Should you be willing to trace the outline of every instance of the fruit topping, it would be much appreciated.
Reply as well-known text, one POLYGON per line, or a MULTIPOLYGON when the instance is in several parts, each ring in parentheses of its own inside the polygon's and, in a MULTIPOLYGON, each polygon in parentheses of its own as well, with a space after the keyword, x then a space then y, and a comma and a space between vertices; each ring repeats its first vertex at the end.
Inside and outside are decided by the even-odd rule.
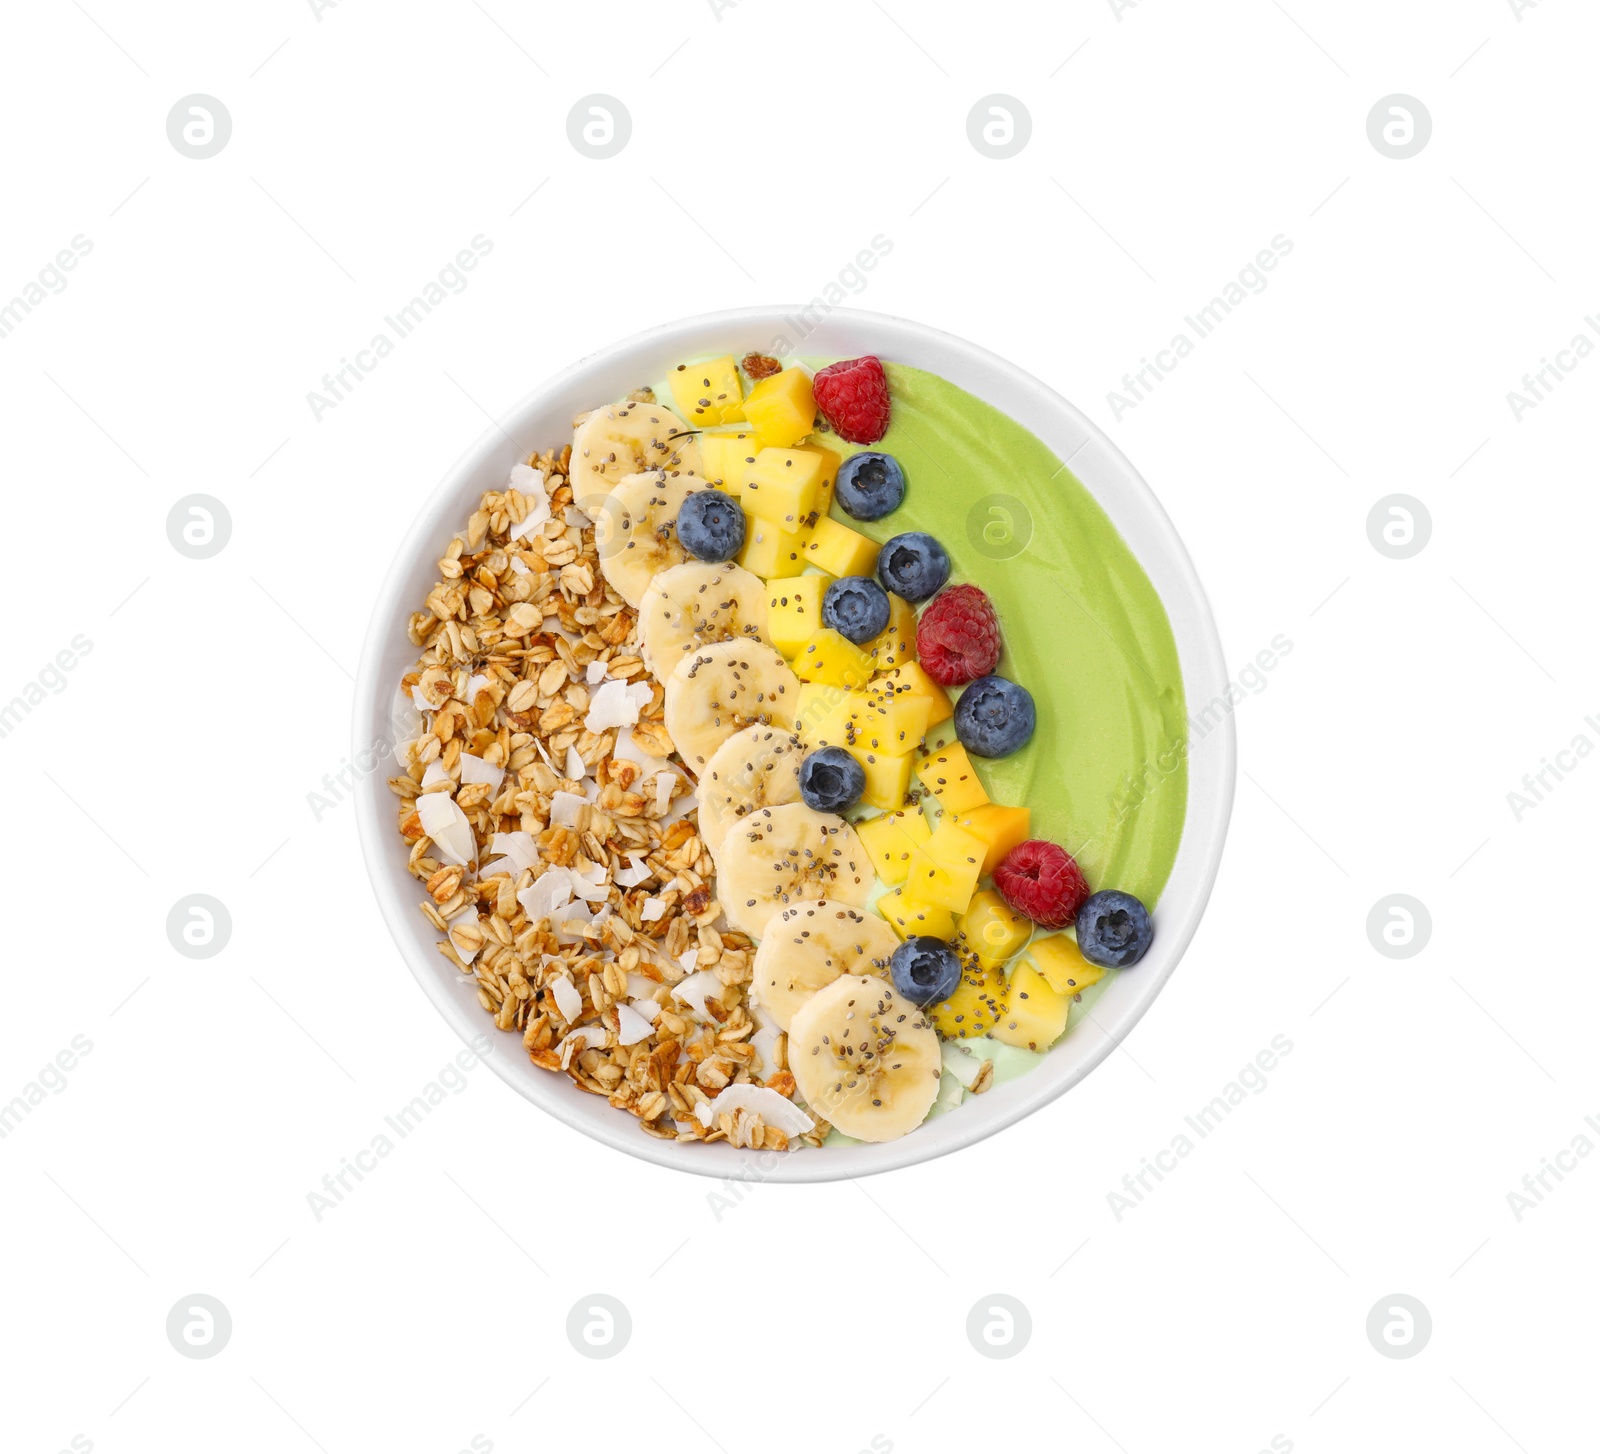
POLYGON ((927 789, 935 795, 946 812, 959 815, 988 803, 989 799, 965 749, 957 743, 938 749, 917 766, 917 775, 927 789))
POLYGON ((903 942, 894 950, 890 963, 891 978, 896 990, 918 1007, 925 1008, 945 1000, 954 992, 961 978, 961 966, 958 956, 948 943, 930 936, 918 935, 903 942))
POLYGON ((834 581, 827 589, 823 601, 822 622, 859 646, 869 643, 888 628, 891 614, 889 596, 876 581, 866 576, 853 576, 834 581))
POLYGON ((1006 1010, 991 1032, 993 1038, 1015 1047, 1043 1052, 1065 1031, 1072 1003, 1067 997, 1057 993, 1032 966, 1024 962, 1015 967, 1008 984, 1006 1010))
POLYGON ((685 417, 696 428, 744 419, 742 404, 742 389, 733 357, 728 355, 707 362, 677 366, 669 380, 674 400, 685 417))
POLYGON ((932 536, 919 532, 908 532, 893 537, 879 549, 876 563, 878 576, 886 588, 914 603, 920 603, 935 595, 948 579, 951 567, 948 554, 932 536))
POLYGON ((1000 758, 1014 753, 1028 742, 1035 730, 1036 714, 1032 696, 1025 688, 1002 677, 990 675, 982 677, 967 687, 956 704, 953 723, 959 740, 969 751, 985 758, 1000 758))
POLYGON ((842 509, 856 520, 870 521, 881 519, 899 507, 906 495, 906 480, 898 460, 883 452, 867 451, 852 456, 839 468, 835 495, 842 509))
POLYGON ((816 409, 811 378, 801 368, 790 368, 763 379, 754 385, 743 403, 744 418, 754 430, 761 444, 768 447, 787 448, 796 444, 814 428, 816 409))
POLYGON ((912 1131, 923 1122, 939 1090, 942 1057, 937 1035, 927 1018, 879 976, 843 975, 809 997, 794 1014, 789 1031, 788 1062, 806 1107, 845 1135, 862 1141, 883 1142, 912 1131))
POLYGON ((1115 890, 1105 890, 1090 896, 1077 911, 1076 928, 1079 950, 1090 964, 1110 968, 1121 968, 1135 963, 1144 956, 1153 939, 1153 928, 1146 906, 1134 895, 1115 890))
POLYGON ((818 812, 841 813, 854 806, 860 799, 866 787, 866 774, 861 764, 847 751, 840 747, 829 746, 813 751, 804 758, 800 767, 800 791, 803 802, 818 812))
POLYGON ((819 370, 811 381, 817 407, 832 428, 843 439, 854 444, 872 444, 881 439, 888 429, 890 418, 890 395, 882 363, 871 355, 832 364, 819 370))
POLYGON ((704 562, 722 562, 732 560, 743 547, 746 531, 745 514, 738 501, 718 489, 703 489, 690 494, 679 509, 676 525, 679 542, 689 554, 704 562))
POLYGON ((954 989, 943 1002, 931 1006, 928 1013, 939 1033, 947 1039, 980 1038, 988 1034, 1007 1011, 1007 980, 1000 966, 987 966, 970 958, 964 961, 960 978, 954 989))
POLYGON ((984 592, 974 585, 960 584, 947 587, 932 599, 917 623, 917 656, 927 673, 944 687, 962 686, 994 671, 1001 657, 1002 645, 998 619, 993 606, 984 592))
POLYGON ((996 889, 1010 907, 1045 928, 1058 929, 1070 923, 1090 896, 1089 886, 1073 857, 1056 844, 1041 840, 1029 840, 1012 849, 995 867, 993 876, 996 889))

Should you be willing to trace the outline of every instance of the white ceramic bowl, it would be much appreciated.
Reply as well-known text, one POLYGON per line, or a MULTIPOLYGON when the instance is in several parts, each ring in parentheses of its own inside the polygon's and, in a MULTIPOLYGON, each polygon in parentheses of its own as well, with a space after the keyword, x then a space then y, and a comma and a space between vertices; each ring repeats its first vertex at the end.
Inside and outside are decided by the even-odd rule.
MULTIPOLYGON (((1189 801, 1180 849, 1158 908, 1159 933, 1138 971, 1115 976, 1094 1007, 1036 1068, 893 1142, 775 1154, 657 1140, 642 1133, 632 1118, 526 1059, 515 1036, 493 1032, 473 987, 450 969, 435 947, 437 935, 416 908, 418 887, 406 870, 406 848, 395 830, 395 802, 385 782, 398 771, 392 753, 358 782, 357 809, 365 860, 385 920, 406 964, 434 1005, 465 1042, 490 1031, 498 1052, 489 1061, 496 1073, 540 1108, 618 1151, 688 1172, 778 1182, 811 1182, 873 1174, 936 1157, 974 1143, 1050 1102, 1086 1076, 1132 1029, 1170 977, 1197 927, 1217 874, 1233 797, 1236 750, 1233 718, 1228 712, 1190 752, 1189 801)), ((435 561, 486 489, 500 489, 520 455, 508 435, 544 447, 569 435, 573 415, 663 375, 670 360, 746 350, 751 343, 794 334, 792 307, 732 310, 662 325, 605 349, 563 370, 529 396, 464 454, 422 508, 376 599, 355 693, 353 739, 358 755, 389 736, 396 681, 416 660, 404 626, 436 579, 435 561)), ((1098 499, 1148 574, 1171 617, 1190 713, 1227 692, 1227 675, 1211 611, 1190 559, 1154 494, 1106 436, 1073 406, 1005 359, 925 325, 884 315, 838 308, 815 325, 798 352, 809 357, 851 357, 870 352, 934 372, 989 402, 1040 437, 1098 499)))

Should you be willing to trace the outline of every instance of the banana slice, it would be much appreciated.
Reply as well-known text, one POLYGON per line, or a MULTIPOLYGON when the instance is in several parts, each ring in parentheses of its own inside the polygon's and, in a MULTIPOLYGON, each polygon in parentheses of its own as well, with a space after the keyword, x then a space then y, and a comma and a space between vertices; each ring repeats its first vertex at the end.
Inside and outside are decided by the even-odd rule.
POLYGON ((768 589, 759 578, 733 562, 713 563, 690 560, 657 573, 649 582, 639 606, 642 659, 660 680, 668 678, 682 656, 698 647, 719 641, 742 639, 771 644, 767 633, 768 589))
POLYGON ((786 1032, 798 1008, 815 993, 842 975, 887 977, 890 958, 901 941, 884 919, 840 901, 823 898, 787 907, 769 922, 754 961, 751 980, 758 1005, 786 1032))
POLYGON ((698 776, 725 741, 742 728, 755 724, 794 727, 800 683, 788 665, 772 646, 753 641, 716 642, 683 655, 665 682, 664 719, 667 733, 686 764, 698 776))
POLYGON ((659 469, 628 475, 613 487, 595 516, 595 543, 603 576, 631 607, 639 607, 654 576, 688 560, 676 536, 676 516, 691 492, 706 485, 699 476, 687 471, 675 474, 659 469))
POLYGON ((865 851, 853 827, 840 816, 815 811, 800 801, 754 811, 726 836, 716 858, 719 877, 719 897, 730 926, 759 940, 786 907, 827 898, 853 908, 862 908, 876 883, 865 851))
POLYGON ((569 475, 574 500, 593 520, 598 517, 604 498, 625 477, 655 468, 700 473, 701 457, 696 437, 675 413, 657 404, 627 402, 598 408, 576 422, 569 475))
POLYGON ((926 1117, 940 1088, 941 1058, 937 1034, 924 1014, 877 976, 843 975, 815 993, 796 1010, 789 1031, 788 1061, 800 1092, 811 1111, 849 1137, 868 1142, 890 1141, 915 1129, 926 1117))
POLYGON ((710 759, 699 779, 699 836, 707 848, 716 854, 730 830, 741 820, 757 809, 800 800, 798 769, 806 750, 798 737, 782 728, 757 725, 742 729, 726 740, 710 759))

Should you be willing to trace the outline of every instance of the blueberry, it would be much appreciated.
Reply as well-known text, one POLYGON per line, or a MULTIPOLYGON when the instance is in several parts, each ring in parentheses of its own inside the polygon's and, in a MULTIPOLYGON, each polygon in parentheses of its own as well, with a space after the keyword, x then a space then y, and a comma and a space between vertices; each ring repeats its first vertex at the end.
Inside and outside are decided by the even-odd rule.
POLYGON ((903 501, 906 491, 905 476, 897 460, 892 455, 868 450, 850 457, 839 467, 834 497, 847 514, 861 521, 875 521, 894 511, 903 501))
POLYGON ((1153 939, 1153 929, 1148 911, 1142 901, 1133 895, 1121 891, 1107 890, 1092 894, 1080 907, 1076 920, 1077 943, 1081 953, 1090 963, 1107 968, 1121 968, 1135 963, 1144 956, 1153 939))
POLYGON ((1031 694, 1023 687, 996 674, 978 678, 965 689, 955 707, 954 724, 959 741, 969 752, 985 758, 1000 758, 1014 753, 1029 741, 1035 731, 1036 711, 1031 694))
POLYGON ((738 502, 723 491, 709 488, 690 493, 679 509, 676 526, 679 541, 689 554, 702 561, 721 562, 734 558, 743 547, 746 531, 744 511, 738 502))
POLYGON ((885 587, 915 604, 929 599, 941 589, 949 577, 951 566, 946 550, 931 536, 920 532, 909 532, 892 537, 880 550, 877 562, 878 575, 885 587))
POLYGON ((810 753, 802 761, 799 771, 801 798, 806 805, 819 812, 840 813, 855 805, 865 790, 866 783, 864 769, 852 755, 841 747, 824 747, 810 753))
POLYGON ((855 576, 837 579, 825 591, 821 614, 823 623, 858 645, 871 640, 888 628, 890 617, 890 604, 886 592, 871 577, 855 576))
POLYGON ((948 943, 930 936, 912 936, 895 950, 890 961, 891 981, 898 992, 921 1008, 944 1002, 954 992, 961 980, 961 965, 958 957, 948 943))

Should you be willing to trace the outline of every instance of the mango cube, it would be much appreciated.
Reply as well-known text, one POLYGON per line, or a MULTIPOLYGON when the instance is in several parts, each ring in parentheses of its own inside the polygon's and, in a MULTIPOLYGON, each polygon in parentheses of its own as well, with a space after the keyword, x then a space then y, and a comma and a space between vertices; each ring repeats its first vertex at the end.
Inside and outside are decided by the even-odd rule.
POLYGON ((880 670, 887 670, 905 662, 914 662, 917 619, 914 606, 892 591, 888 596, 890 607, 890 623, 882 633, 865 643, 865 648, 874 658, 880 670))
POLYGON ((766 447, 758 451, 753 464, 746 465, 738 480, 736 496, 747 512, 791 532, 798 532, 806 528, 813 506, 822 469, 822 457, 809 451, 766 447))
POLYGON ((813 740, 811 735, 819 724, 824 721, 837 706, 845 694, 840 688, 821 683, 802 682, 796 704, 796 717, 794 732, 809 743, 813 740))
POLYGON ((937 750, 918 764, 917 775, 926 787, 935 794, 947 812, 958 815, 989 803, 989 798, 964 748, 958 744, 953 743, 937 750))
POLYGON ((898 694, 909 694, 925 697, 929 703, 929 728, 936 726, 953 717, 953 706, 945 689, 932 679, 916 661, 906 661, 887 672, 881 680, 886 688, 891 687, 898 694))
POLYGON ((806 540, 805 551, 807 564, 836 577, 855 575, 872 575, 875 571, 879 547, 876 542, 829 517, 820 518, 806 540))
POLYGON ((989 803, 960 814, 957 818, 958 826, 985 843, 986 849, 982 870, 982 876, 991 876, 997 864, 1014 848, 1029 838, 1031 814, 1027 807, 1013 807, 989 803))
POLYGON ((732 494, 737 492, 737 483, 746 469, 753 465, 761 447, 753 431, 747 429, 707 431, 700 434, 699 441, 702 463, 701 473, 704 478, 732 494))
POLYGON ((987 968, 1002 965, 1027 944, 1034 928, 1030 920, 1015 912, 994 890, 984 890, 974 895, 961 922, 960 931, 970 949, 981 965, 987 968))
POLYGON ((864 769, 866 781, 860 801, 864 805, 889 810, 898 809, 906 803, 912 772, 911 755, 895 755, 847 743, 846 748, 864 769))
POLYGON ((1038 940, 1029 946, 1027 958, 1055 992, 1069 998, 1099 982, 1106 973, 1104 967, 1091 964, 1082 955, 1075 940, 1063 934, 1055 934, 1038 940))
POLYGON ((939 1034, 946 1039, 982 1038, 1006 1015, 1008 987, 1005 976, 999 968, 979 965, 963 959, 961 979, 948 999, 931 1007, 928 1012, 939 1034))
POLYGON ((855 711, 865 700, 865 694, 836 684, 824 682, 802 682, 801 707, 794 730, 812 750, 824 746, 848 746, 852 739, 851 719, 855 711), (807 692, 816 694, 808 698, 807 692))
POLYGON ((838 632, 823 626, 802 645, 792 663, 795 673, 802 681, 819 682, 842 687, 860 687, 872 678, 872 660, 861 649, 838 632))
POLYGON ((731 354, 702 363, 681 364, 672 372, 669 382, 679 413, 695 428, 742 420, 742 390, 736 362, 731 354))
POLYGON ((781 580, 769 587, 767 628, 772 644, 787 658, 792 657, 821 626, 821 607, 823 597, 833 578, 819 574, 810 574, 781 580))
POLYGON ((863 694, 863 701, 852 706, 849 745, 899 756, 913 752, 920 744, 927 729, 929 706, 927 699, 880 689, 876 679, 863 694))
POLYGON ((983 843, 957 826, 952 818, 945 816, 926 843, 913 850, 906 886, 920 902, 944 907, 955 913, 965 913, 976 889, 984 851, 983 843))
POLYGON ((891 886, 903 884, 906 878, 912 851, 930 838, 931 830, 926 818, 917 809, 903 809, 858 823, 856 828, 878 878, 891 886))
POLYGON ((1039 972, 1024 960, 1013 970, 1008 985, 1005 1012, 989 1033, 993 1038, 1016 1047, 1037 1051, 1046 1050, 1065 1031, 1070 1011, 1070 1000, 1052 989, 1039 972))
POLYGON ((842 461, 841 456, 832 449, 814 443, 804 447, 805 452, 817 454, 823 460, 817 489, 810 518, 805 522, 809 526, 815 526, 819 520, 828 516, 834 496, 837 474, 842 461))
POLYGON ((805 571, 804 538, 802 533, 787 531, 778 525, 749 514, 746 520, 746 539, 738 557, 739 565, 765 580, 786 579, 800 576, 805 571))
POLYGON ((904 885, 881 897, 875 906, 902 941, 918 935, 927 935, 947 941, 953 937, 955 930, 955 918, 947 908, 926 904, 908 895, 904 885))
POLYGON ((816 410, 811 378, 802 368, 793 367, 759 381, 753 386, 743 405, 744 418, 753 428, 764 446, 786 448, 796 444, 814 428, 816 410))

